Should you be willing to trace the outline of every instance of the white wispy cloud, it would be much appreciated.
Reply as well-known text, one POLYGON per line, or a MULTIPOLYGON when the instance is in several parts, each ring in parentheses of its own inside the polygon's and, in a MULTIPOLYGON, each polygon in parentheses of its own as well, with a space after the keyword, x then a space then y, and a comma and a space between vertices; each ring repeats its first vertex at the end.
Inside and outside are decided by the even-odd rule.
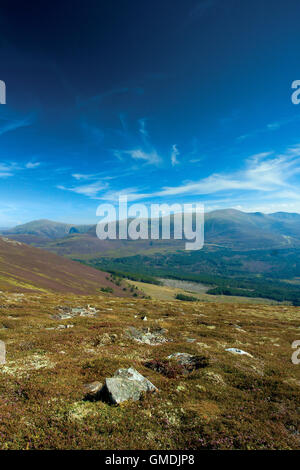
MULTIPOLYGON (((286 196, 292 192, 297 193, 297 186, 293 183, 293 179, 300 171, 300 145, 289 148, 283 154, 276 154, 272 152, 264 152, 250 156, 244 163, 244 168, 231 172, 215 173, 196 181, 188 181, 176 186, 166 186, 154 192, 149 193, 138 190, 134 192, 131 187, 130 198, 133 200, 159 198, 166 198, 182 196, 187 196, 227 194, 230 193, 230 199, 233 203, 241 194, 252 192, 267 195, 271 197, 279 191, 284 192, 286 196)), ((101 196, 102 198, 116 196, 119 192, 110 192, 101 196)))
POLYGON ((33 169, 38 167, 42 164, 39 162, 30 162, 26 163, 25 167, 28 169, 33 169))
POLYGON ((13 131, 19 128, 26 127, 32 125, 34 121, 34 116, 35 115, 31 114, 22 118, 16 119, 5 118, 1 117, 0 120, 0 136, 8 132, 13 131))
POLYGON ((138 149, 129 150, 122 152, 128 155, 130 155, 131 158, 135 160, 140 160, 144 161, 148 164, 156 165, 160 163, 161 159, 156 150, 151 150, 153 151, 147 152, 140 148, 136 148, 138 149))
POLYGON ((25 171, 29 169, 34 169, 40 166, 40 162, 32 163, 34 162, 28 162, 24 164, 18 164, 15 162, 0 162, 0 178, 5 178, 14 176, 18 172, 25 171))
POLYGON ((177 158, 180 154, 179 150, 178 149, 176 144, 175 143, 172 147, 171 160, 172 167, 180 163, 179 162, 177 158))
POLYGON ((19 169, 19 167, 14 163, 0 163, 0 178, 6 178, 14 175, 15 171, 19 169))
POLYGON ((72 174, 72 177, 76 179, 77 180, 87 180, 92 178, 94 176, 91 174, 83 174, 75 173, 77 174, 72 174))
POLYGON ((203 195, 216 193, 221 191, 232 190, 273 191, 281 187, 290 187, 289 181, 291 177, 300 172, 299 162, 300 164, 300 147, 294 147, 287 150, 285 154, 272 156, 271 152, 265 153, 257 154, 247 159, 245 168, 231 173, 216 173, 194 182, 187 182, 178 186, 170 187, 166 187, 157 193, 158 196, 194 195, 203 195))
MULTIPOLYGON (((137 121, 138 127, 138 137, 139 141, 138 145, 131 146, 134 148, 120 149, 112 149, 111 152, 118 160, 123 161, 126 159, 126 156, 130 156, 133 160, 142 162, 147 165, 158 165, 161 163, 162 159, 154 146, 151 141, 149 133, 146 127, 147 118, 142 118, 137 121)), ((126 134, 128 143, 137 140, 136 135, 131 135, 127 132, 126 134)), ((129 143, 128 147, 131 145, 129 143)))
MULTIPOLYGON (((144 200, 150 202, 156 199, 169 202, 188 197, 206 196, 203 201, 207 210, 230 207, 248 212, 259 211, 267 213, 281 211, 300 212, 300 197, 297 182, 297 177, 300 172, 300 144, 287 149, 283 153, 263 152, 252 155, 244 161, 243 167, 234 171, 215 173, 195 181, 184 181, 176 186, 165 186, 154 191, 149 191, 144 187, 130 187, 119 189, 111 188, 109 183, 103 177, 85 184, 70 186, 57 186, 61 189, 83 195, 96 200, 107 201, 117 203, 120 196, 126 195, 129 202, 144 200)), ((72 176, 78 181, 86 182, 96 175, 76 173, 72 176)), ((0 171, 9 172, 9 166, 0 165, 0 171)), ((138 154, 138 158, 142 155, 138 154)))
POLYGON ((92 183, 88 184, 71 187, 66 187, 62 185, 58 185, 57 188, 63 190, 70 191, 79 194, 94 198, 95 197, 96 197, 99 192, 107 189, 108 187, 108 183, 105 183, 101 181, 97 181, 92 183))
POLYGON ((6 178, 14 175, 13 174, 13 173, 10 172, 0 171, 0 178, 6 178))

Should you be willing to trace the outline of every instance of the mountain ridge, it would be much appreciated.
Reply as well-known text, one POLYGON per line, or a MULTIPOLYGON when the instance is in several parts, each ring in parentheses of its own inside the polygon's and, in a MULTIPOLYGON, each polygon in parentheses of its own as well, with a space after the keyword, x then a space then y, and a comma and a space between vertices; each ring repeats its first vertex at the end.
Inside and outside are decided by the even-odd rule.
MULTIPOLYGON (((257 249, 295 247, 300 247, 300 214, 294 213, 279 212, 268 214, 257 212, 250 213, 240 211, 236 209, 221 209, 205 213, 205 243, 218 245, 234 249, 257 249)), ((99 240, 96 235, 96 225, 85 225, 67 224, 42 219, 37 221, 33 221, 3 232, 5 236, 64 255, 82 254, 89 255, 115 251, 122 254, 136 251, 169 249, 171 250, 184 248, 184 240, 138 240, 134 242, 130 240, 99 240)), ((173 229, 173 220, 171 216, 171 234, 173 229)))

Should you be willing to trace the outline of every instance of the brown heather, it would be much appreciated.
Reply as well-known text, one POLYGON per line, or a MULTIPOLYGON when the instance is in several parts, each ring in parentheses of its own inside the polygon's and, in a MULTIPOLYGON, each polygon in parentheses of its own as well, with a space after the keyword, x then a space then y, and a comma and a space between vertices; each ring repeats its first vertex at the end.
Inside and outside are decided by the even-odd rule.
POLYGON ((300 365, 293 365, 291 343, 300 337, 300 308, 287 306, 164 301, 113 297, 109 294, 86 296, 43 292, 19 294, 0 293, 0 339, 7 343, 7 364, 0 367, 0 449, 285 449, 300 449, 300 365), (96 381, 102 382, 121 367, 133 367, 150 380, 159 389, 159 393, 144 395, 140 401, 114 406, 98 401, 84 401, 84 384, 96 381), (138 343, 124 333, 129 326, 139 328, 166 328, 165 336, 172 341, 155 346, 138 343), (186 352, 206 359, 204 366, 183 375, 179 366, 166 358, 175 352, 186 352), (58 307, 84 307, 89 304, 100 312, 96 317, 76 317, 64 320, 53 319, 58 307), (224 350, 231 347, 243 349, 254 357, 235 355, 224 350), (73 328, 57 329, 60 324, 74 324, 73 328), (140 320, 146 314, 147 322, 140 320), (154 368, 144 366, 150 362, 154 368))

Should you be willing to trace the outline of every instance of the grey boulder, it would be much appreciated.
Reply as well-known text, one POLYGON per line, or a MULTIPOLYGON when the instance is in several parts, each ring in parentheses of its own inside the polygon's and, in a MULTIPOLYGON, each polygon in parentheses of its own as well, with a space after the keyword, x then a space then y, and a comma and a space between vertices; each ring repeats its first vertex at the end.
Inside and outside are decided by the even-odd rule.
POLYGON ((118 404, 128 400, 132 400, 136 401, 140 399, 142 392, 153 392, 158 390, 149 380, 142 376, 139 372, 132 368, 127 369, 120 369, 115 372, 114 377, 106 379, 105 384, 102 391, 104 398, 108 401, 113 404, 118 404))

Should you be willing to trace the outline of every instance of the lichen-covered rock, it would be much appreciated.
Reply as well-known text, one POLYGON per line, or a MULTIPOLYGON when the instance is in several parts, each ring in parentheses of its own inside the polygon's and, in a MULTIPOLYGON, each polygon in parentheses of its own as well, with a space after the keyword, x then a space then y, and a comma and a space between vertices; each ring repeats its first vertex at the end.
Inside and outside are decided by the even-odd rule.
POLYGON ((143 384, 144 390, 147 391, 156 391, 157 389, 151 382, 136 370, 133 368, 130 368, 126 369, 119 369, 115 372, 114 376, 116 377, 125 378, 133 381, 137 381, 143 384))
POLYGON ((139 372, 132 368, 127 369, 120 369, 115 372, 114 377, 106 379, 105 384, 101 392, 104 399, 113 404, 118 404, 128 400, 132 400, 136 401, 140 399, 142 392, 157 391, 157 389, 149 380, 142 376, 139 372))
POLYGON ((4 365, 6 362, 6 347, 4 342, 2 341, 0 341, 0 365, 4 365))

